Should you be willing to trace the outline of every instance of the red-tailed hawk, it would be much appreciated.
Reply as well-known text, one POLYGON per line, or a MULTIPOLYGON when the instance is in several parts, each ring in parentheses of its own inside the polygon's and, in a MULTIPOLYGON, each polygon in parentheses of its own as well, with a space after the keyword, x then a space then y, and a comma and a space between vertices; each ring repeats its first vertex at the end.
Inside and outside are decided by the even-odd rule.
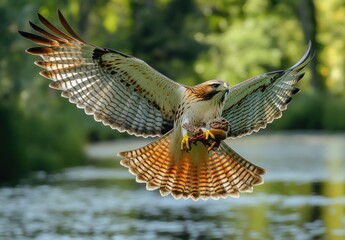
POLYGON ((19 31, 21 35, 42 46, 27 49, 28 53, 41 56, 44 61, 36 61, 35 64, 45 69, 39 74, 52 80, 51 87, 62 91, 62 95, 99 121, 119 131, 143 137, 159 136, 159 139, 139 149, 119 153, 123 158, 121 164, 128 168, 135 175, 138 182, 145 182, 148 190, 159 189, 162 196, 171 194, 176 198, 206 199, 210 197, 215 199, 229 196, 238 197, 240 192, 251 192, 253 186, 264 183, 261 175, 265 173, 264 169, 253 164, 243 158, 220 139, 227 138, 237 138, 265 128, 267 124, 280 117, 290 101, 292 95, 300 91, 295 85, 304 75, 301 71, 306 65, 310 56, 311 43, 305 54, 295 65, 288 69, 268 73, 252 78, 230 88, 227 82, 218 80, 210 80, 195 86, 186 86, 171 80, 155 70, 141 60, 118 51, 94 46, 87 43, 76 34, 59 11, 59 19, 66 32, 62 32, 38 13, 39 20, 47 29, 40 27, 30 22, 31 27, 38 33, 35 34, 19 31), (222 138, 218 137, 211 125, 218 118, 226 120, 226 130, 220 130, 222 138), (202 132, 197 134, 187 131, 192 126, 202 132))

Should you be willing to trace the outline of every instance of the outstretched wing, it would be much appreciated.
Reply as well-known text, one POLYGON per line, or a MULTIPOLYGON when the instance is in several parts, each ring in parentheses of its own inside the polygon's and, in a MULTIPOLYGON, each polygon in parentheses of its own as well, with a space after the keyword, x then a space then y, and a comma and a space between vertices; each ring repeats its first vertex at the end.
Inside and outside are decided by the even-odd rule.
POLYGON ((230 89, 228 99, 224 106, 222 116, 229 121, 229 127, 228 136, 233 138, 245 135, 250 134, 254 131, 258 131, 262 128, 265 128, 267 124, 272 122, 273 120, 281 117, 282 111, 286 109, 288 104, 291 100, 291 96, 300 90, 295 85, 305 74, 299 72, 308 64, 311 50, 311 42, 309 42, 308 49, 302 58, 293 66, 286 70, 276 71, 268 73, 252 78, 234 86, 234 87, 230 89))
POLYGON ((83 108, 87 114, 93 114, 96 121, 100 121, 105 125, 109 125, 114 129, 139 136, 159 136, 169 131, 173 126, 173 121, 176 109, 185 89, 183 86, 169 79, 152 68, 141 60, 111 49, 99 48, 86 43, 71 28, 59 10, 58 13, 59 19, 67 34, 59 30, 38 13, 40 21, 50 32, 30 22, 31 27, 42 35, 39 35, 18 31, 21 35, 43 46, 27 49, 28 53, 41 56, 43 60, 34 63, 39 66, 46 69, 39 74, 52 80, 50 87, 63 90, 62 96, 68 98, 70 102, 75 103, 79 108, 83 108))

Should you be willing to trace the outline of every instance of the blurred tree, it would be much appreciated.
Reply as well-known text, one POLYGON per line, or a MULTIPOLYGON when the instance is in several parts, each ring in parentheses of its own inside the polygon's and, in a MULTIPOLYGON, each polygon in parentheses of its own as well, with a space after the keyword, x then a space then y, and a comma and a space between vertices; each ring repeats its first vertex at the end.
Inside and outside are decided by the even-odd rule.
MULTIPOLYGON (((317 39, 317 30, 318 28, 316 18, 316 10, 314 2, 314 0, 299 0, 299 4, 297 5, 297 9, 299 14, 300 22, 302 26, 305 38, 306 42, 307 41, 311 40, 313 44, 314 48, 319 48, 319 45, 317 39)), ((324 90, 324 85, 317 70, 318 60, 318 58, 314 58, 312 62, 310 62, 310 67, 312 75, 311 78, 311 83, 314 89, 318 91, 324 90)))
POLYGON ((318 24, 318 32, 317 39, 320 45, 317 54, 319 61, 319 66, 318 71, 322 77, 327 90, 331 93, 344 98, 345 96, 345 40, 345 1, 341 0, 331 0, 329 1, 315 0, 315 5, 317 12, 316 20, 318 24))
MULTIPOLYGON (((65 166, 70 166, 81 163, 84 159, 82 149, 85 143, 85 134, 81 128, 76 128, 81 118, 76 117, 75 108, 72 113, 66 109, 67 102, 61 101, 59 94, 47 88, 48 82, 37 75, 39 69, 32 65, 33 59, 22 51, 28 47, 28 43, 19 38, 17 32, 19 26, 24 26, 24 21, 26 26, 19 29, 28 29, 27 24, 28 19, 32 19, 39 6, 44 5, 45 1, 37 1, 33 3, 20 0, 16 1, 0 1, 0 10, 1 20, 0 29, 2 33, 0 48, 1 53, 0 68, 0 115, 1 119, 0 144, 0 181, 14 180, 27 175, 30 171, 35 170, 55 171, 65 166), (20 8, 20 14, 17 13, 20 8)), ((50 2, 46 4, 56 11, 57 5, 50 2)))
POLYGON ((303 34, 293 7, 287 1, 278 1, 280 2, 265 0, 261 1, 253 0, 243 1, 234 1, 224 8, 230 10, 221 14, 222 18, 217 14, 213 14, 213 12, 219 13, 223 9, 217 9, 219 5, 210 6, 206 5, 204 12, 208 14, 209 22, 217 22, 218 26, 217 31, 207 34, 207 36, 200 34, 199 40, 207 43, 212 46, 209 51, 202 55, 200 59, 196 63, 195 67, 199 74, 204 75, 206 79, 214 77, 224 79, 228 81, 232 84, 240 82, 247 78, 269 71, 274 70, 283 66, 287 67, 293 64, 303 52, 307 48, 303 38, 303 34))
POLYGON ((187 84, 195 84, 196 80, 200 80, 192 68, 185 67, 190 63, 195 61, 199 53, 207 47, 203 44, 198 42, 194 39, 194 34, 203 29, 206 23, 201 17, 199 10, 193 0, 180 1, 176 0, 168 1, 138 1, 132 0, 131 3, 132 14, 131 16, 133 20, 131 37, 132 41, 132 53, 137 57, 143 59, 159 71, 173 79, 182 80, 187 84), (199 20, 192 22, 194 18, 199 20))

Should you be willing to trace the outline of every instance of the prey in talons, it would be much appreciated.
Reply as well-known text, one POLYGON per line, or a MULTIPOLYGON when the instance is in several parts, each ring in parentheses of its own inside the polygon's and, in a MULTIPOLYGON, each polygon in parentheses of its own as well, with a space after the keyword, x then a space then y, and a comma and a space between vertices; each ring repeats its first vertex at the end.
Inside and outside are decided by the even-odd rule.
POLYGON ((229 124, 227 120, 221 117, 213 120, 209 122, 210 129, 204 130, 200 127, 197 127, 186 123, 182 125, 183 128, 193 135, 191 136, 185 135, 181 142, 181 150, 187 152, 191 150, 192 144, 196 145, 200 141, 209 151, 213 150, 214 151, 218 149, 220 145, 221 141, 227 138, 227 133, 229 128, 229 124))

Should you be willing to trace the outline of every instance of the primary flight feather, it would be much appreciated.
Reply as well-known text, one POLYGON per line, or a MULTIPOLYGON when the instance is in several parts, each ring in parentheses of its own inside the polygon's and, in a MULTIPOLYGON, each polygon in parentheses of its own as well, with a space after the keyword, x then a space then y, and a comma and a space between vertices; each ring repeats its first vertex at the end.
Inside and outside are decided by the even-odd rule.
POLYGON ((293 66, 286 70, 271 72, 250 79, 230 88, 227 82, 216 80, 210 80, 195 86, 186 86, 173 81, 160 73, 141 60, 115 50, 97 47, 87 43, 74 32, 59 10, 58 13, 59 20, 66 32, 61 31, 38 13, 38 17, 45 29, 30 22, 31 27, 38 33, 35 34, 19 31, 20 35, 42 46, 27 49, 28 53, 41 56, 44 61, 36 61, 35 64, 45 69, 39 74, 52 80, 51 87, 62 91, 62 96, 67 98, 103 124, 122 132, 144 137, 159 136, 159 139, 139 149, 120 153, 122 165, 128 167, 130 172, 134 174, 138 182, 145 182, 148 190, 159 189, 163 196, 171 194, 176 198, 206 199, 210 197, 216 199, 229 196, 238 197, 240 192, 251 192, 253 186, 264 183, 261 175, 265 173, 264 169, 253 164, 243 158, 221 140, 217 139, 219 132, 223 139, 227 137, 236 138, 259 130, 275 119, 280 117, 290 101, 292 95, 298 92, 296 84, 304 75, 301 71, 309 61, 311 44, 302 58, 293 66), (227 123, 226 130, 216 130, 211 127, 216 125, 211 123, 221 118, 227 123), (199 129, 201 134, 192 136, 186 125, 199 129))

